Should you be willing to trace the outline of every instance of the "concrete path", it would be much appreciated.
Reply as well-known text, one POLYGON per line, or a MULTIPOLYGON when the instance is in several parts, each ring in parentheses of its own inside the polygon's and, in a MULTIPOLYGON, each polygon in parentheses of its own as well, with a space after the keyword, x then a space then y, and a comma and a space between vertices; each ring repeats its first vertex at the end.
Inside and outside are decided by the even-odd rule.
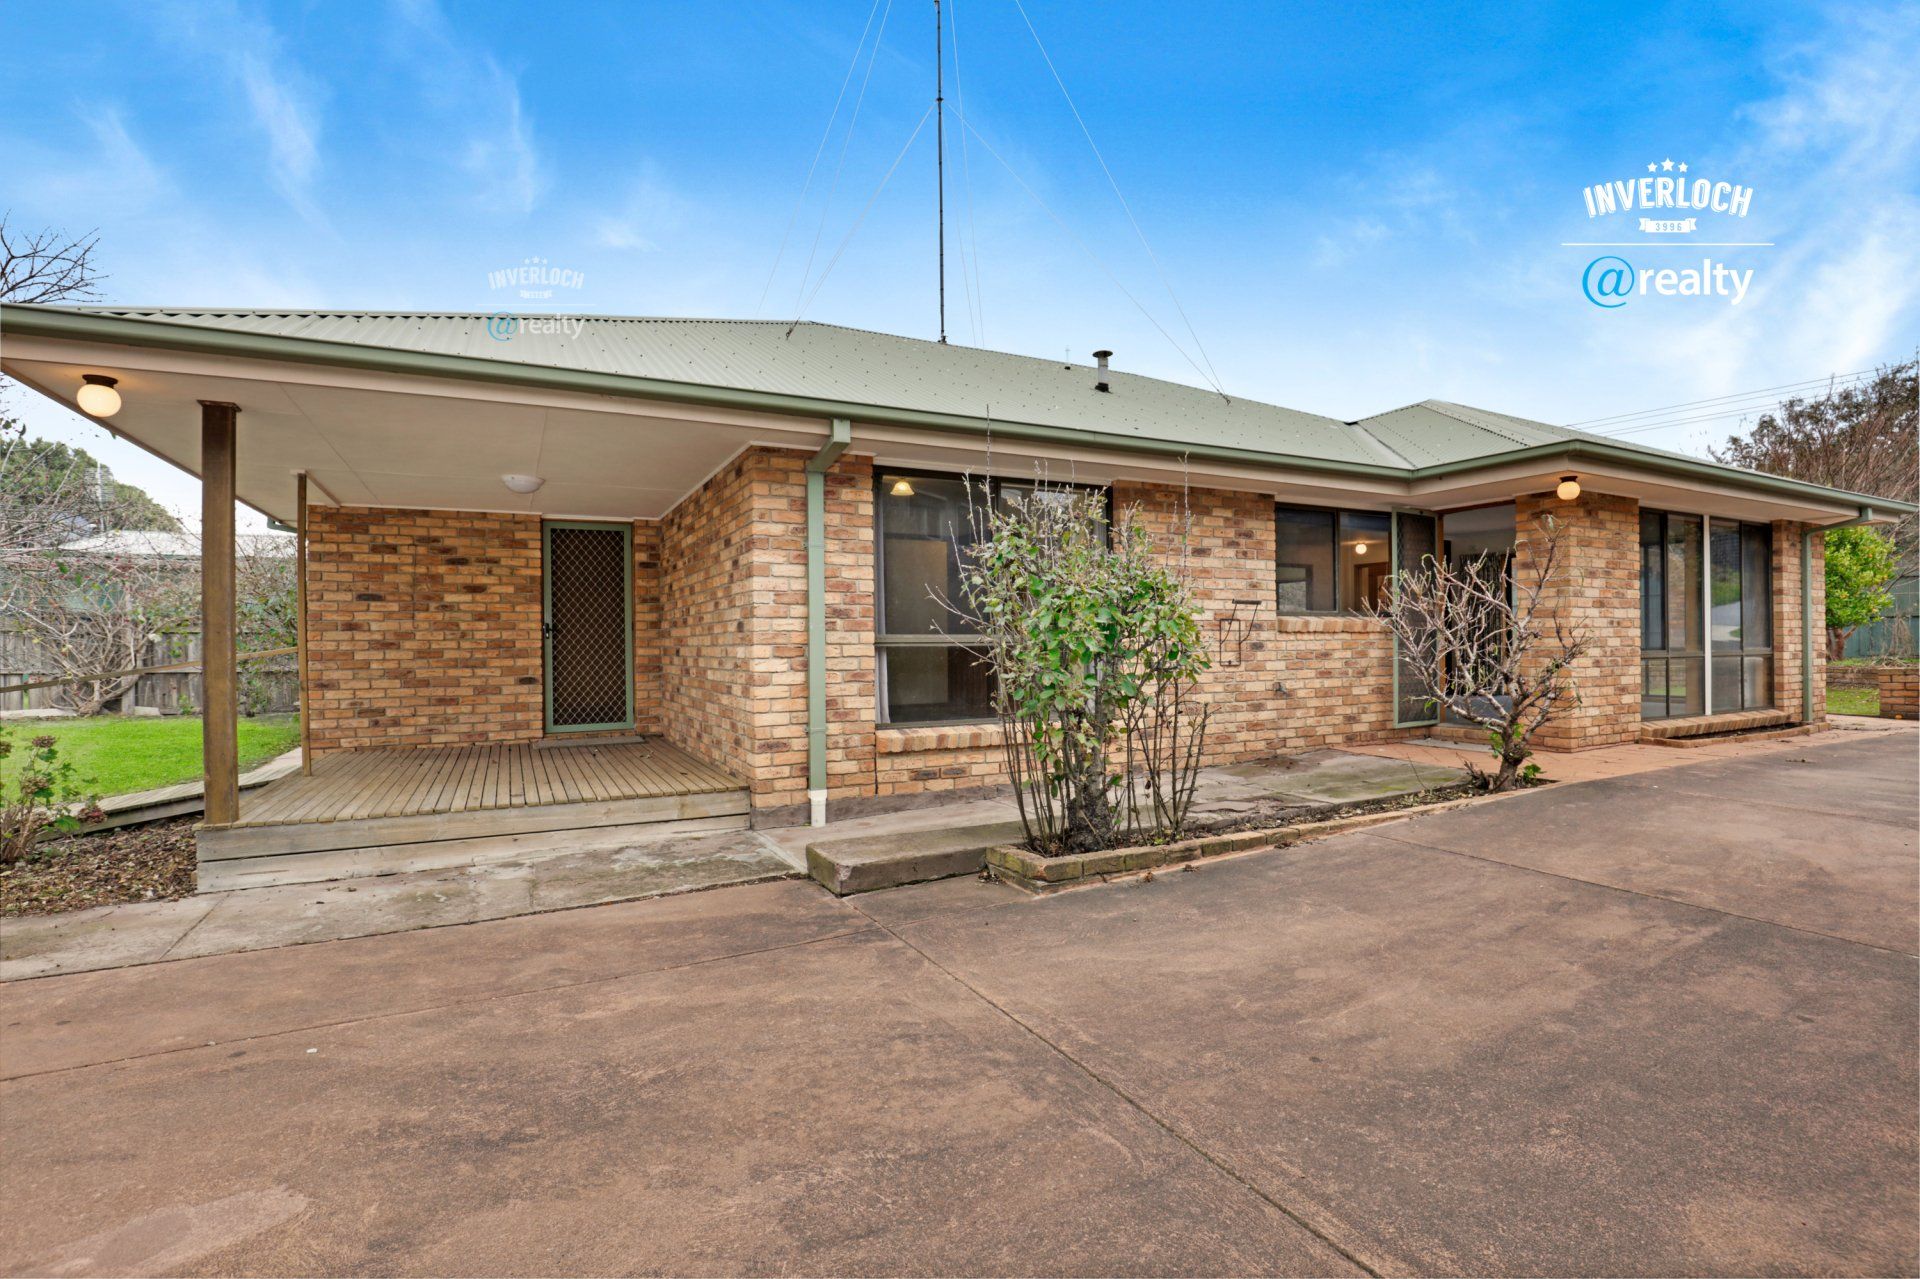
POLYGON ((788 877, 799 873, 777 847, 750 831, 693 837, 636 836, 629 827, 580 832, 577 851, 447 870, 202 894, 175 901, 124 904, 50 916, 10 918, 0 922, 0 982, 29 978, 430 928, 788 877))
MULTIPOLYGON (((695 837, 648 834, 646 827, 603 828, 570 834, 566 853, 540 852, 475 867, 205 894, 181 901, 124 904, 52 916, 10 918, 0 923, 0 981, 437 927, 765 880, 805 871, 807 843, 828 838, 880 837, 909 841, 920 832, 1016 821, 1011 801, 923 805, 903 812, 835 823, 824 829, 801 827, 695 837)), ((1260 803, 1345 802, 1449 784, 1464 776, 1457 768, 1327 750, 1235 767, 1204 770, 1195 804, 1199 815, 1240 813, 1260 803)), ((298 766, 297 750, 274 766, 298 766)))
POLYGON ((1912 1273, 1920 1269, 1916 937, 1916 736, 1859 737, 1783 755, 1544 790, 1297 847, 1037 900, 968 879, 840 899, 792 881, 494 922, 23 982, 0 986, 1 1270, 11 1273, 797 1273, 801 1274, 1912 1273))

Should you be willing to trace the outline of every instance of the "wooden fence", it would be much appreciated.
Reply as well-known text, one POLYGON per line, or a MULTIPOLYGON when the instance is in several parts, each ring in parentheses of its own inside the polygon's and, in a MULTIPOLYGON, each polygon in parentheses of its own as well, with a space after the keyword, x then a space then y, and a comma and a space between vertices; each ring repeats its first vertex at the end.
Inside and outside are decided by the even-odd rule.
MULTIPOLYGON (((203 676, 197 671, 161 671, 140 675, 131 690, 107 709, 127 712, 136 707, 153 707, 165 714, 196 713, 204 704, 203 676)), ((0 687, 56 678, 66 673, 53 666, 25 634, 0 626, 0 687)), ((255 663, 257 682, 243 680, 243 700, 248 687, 259 687, 263 704, 243 705, 243 710, 290 713, 298 709, 298 671, 293 658, 280 656, 255 663)), ((200 661, 203 655, 200 633, 196 630, 163 635, 150 640, 136 665, 159 666, 200 661)), ((45 688, 0 694, 0 711, 62 707, 61 689, 45 688)))

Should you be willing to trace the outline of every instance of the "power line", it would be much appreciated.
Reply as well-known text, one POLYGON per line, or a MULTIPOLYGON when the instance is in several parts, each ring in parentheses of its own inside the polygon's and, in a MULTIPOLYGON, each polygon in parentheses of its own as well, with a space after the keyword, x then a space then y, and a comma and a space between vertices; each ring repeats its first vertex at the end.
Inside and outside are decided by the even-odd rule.
MULTIPOLYGON (((979 276, 979 255, 967 130, 962 129, 960 134, 967 223, 967 235, 960 249, 963 285, 968 307, 969 321, 976 346, 984 343, 984 299, 979 276), (971 279, 968 273, 971 258, 971 279)), ((956 112, 964 112, 965 102, 957 19, 959 0, 949 0, 947 12, 952 38, 956 88, 956 112)))
POLYGON ((1747 399, 1771 393, 1780 393, 1820 386, 1832 381, 1846 381, 1874 374, 1876 370, 1863 370, 1842 374, 1836 374, 1775 386, 1761 388, 1605 417, 1566 424, 1576 428, 1589 427, 1678 410, 1721 403, 1725 401, 1747 399))
POLYGON ((766 299, 784 256, 791 234, 836 121, 848 86, 856 69, 875 15, 880 10, 881 0, 873 0, 865 25, 854 50, 831 112, 784 231, 774 263, 755 308, 756 318, 763 312, 766 299))
POLYGON ((1115 273, 1071 226, 1045 202, 1034 189, 970 122, 956 107, 955 114, 965 128, 973 133, 988 152, 1059 227, 1066 232, 1129 301, 1188 363, 1203 380, 1211 383, 1215 391, 1224 399, 1230 398, 1185 349, 1122 282, 1115 273))
POLYGON ((1207 368, 1204 375, 1224 398, 1225 392, 1200 339, 1178 298, 1171 281, 1149 242, 1054 63, 1020 0, 1013 1, 1092 151, 1143 248, 1146 252, 1207 368))
POLYGON ((1591 432, 1612 437, 1623 436, 1676 426, 1744 417, 1773 410, 1787 399, 1804 398, 1806 392, 1857 388, 1870 382, 1873 375, 1857 376, 1846 378, 1823 379, 1807 384, 1792 384, 1801 394, 1750 392, 1720 401, 1701 401, 1695 410, 1686 405, 1671 406, 1667 409, 1645 411, 1620 425, 1591 432), (1646 414, 1665 414, 1650 417, 1646 414))
POLYGON ((893 0, 887 0, 862 81, 837 160, 832 181, 822 207, 821 215, 796 299, 796 307, 802 307, 811 296, 807 292, 807 284, 842 171, 858 118, 883 39, 893 0))
POLYGON ((934 110, 930 103, 919 119, 899 153, 884 174, 858 216, 841 241, 812 290, 802 301, 784 335, 789 337, 802 318, 806 309, 818 294, 863 223, 865 218, 903 160, 934 110))

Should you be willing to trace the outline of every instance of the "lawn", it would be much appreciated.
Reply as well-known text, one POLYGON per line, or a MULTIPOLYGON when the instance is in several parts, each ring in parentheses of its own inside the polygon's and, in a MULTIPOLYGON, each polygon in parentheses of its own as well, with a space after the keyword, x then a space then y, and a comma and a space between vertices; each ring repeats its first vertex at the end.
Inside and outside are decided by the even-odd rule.
MULTIPOLYGON (((72 764, 89 791, 105 797, 198 779, 202 766, 201 720, 197 717, 131 718, 104 716, 84 720, 11 722, 7 727, 18 743, 48 733, 57 739, 62 759, 72 764)), ((238 738, 241 771, 252 768, 299 744, 299 721, 296 715, 270 715, 240 719, 238 738)), ((7 776, 8 765, 0 763, 0 777, 7 776)))
POLYGON ((1880 714, 1878 689, 1871 689, 1829 687, 1827 694, 1827 710, 1833 714, 1876 716, 1880 714))

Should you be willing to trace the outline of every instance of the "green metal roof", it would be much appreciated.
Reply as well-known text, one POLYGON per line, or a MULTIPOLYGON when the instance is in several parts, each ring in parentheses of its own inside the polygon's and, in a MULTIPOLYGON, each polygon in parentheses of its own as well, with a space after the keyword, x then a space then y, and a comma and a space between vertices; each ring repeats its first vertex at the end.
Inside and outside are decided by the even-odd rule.
POLYGON ((605 316, 521 316, 517 329, 502 339, 486 314, 0 305, 0 329, 39 335, 500 381, 821 416, 849 416, 939 431, 996 431, 1017 438, 1110 446, 1271 467, 1403 479, 1445 475, 1530 457, 1623 462, 1670 474, 1829 502, 1903 512, 1911 507, 1468 406, 1429 400, 1352 423, 1113 369, 1102 394, 1095 368, 818 323, 605 316))

